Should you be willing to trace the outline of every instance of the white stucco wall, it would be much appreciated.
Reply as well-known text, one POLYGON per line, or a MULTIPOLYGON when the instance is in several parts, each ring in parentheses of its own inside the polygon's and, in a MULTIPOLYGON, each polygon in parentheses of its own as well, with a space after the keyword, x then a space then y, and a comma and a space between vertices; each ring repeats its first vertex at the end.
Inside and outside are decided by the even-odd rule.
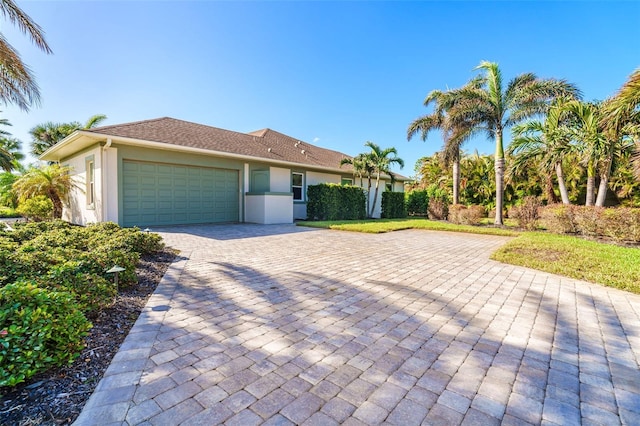
POLYGON ((74 184, 69 197, 69 203, 65 207, 63 213, 63 219, 76 224, 85 225, 89 223, 96 223, 102 221, 102 216, 103 201, 100 196, 103 188, 102 175, 103 170, 102 161, 102 151, 100 147, 96 147, 95 149, 89 150, 65 160, 62 164, 71 168, 71 174, 74 184), (93 156, 94 166, 94 182, 95 202, 93 206, 87 206, 86 181, 87 174, 86 167, 86 162, 87 158, 93 156))
POLYGON ((103 220, 118 223, 119 218, 118 211, 118 177, 117 168, 118 160, 116 148, 102 148, 102 164, 101 171, 105 171, 101 175, 102 189, 100 193, 95 196, 103 200, 102 214, 103 220))
POLYGON ((280 224, 293 222, 293 199, 292 195, 285 195, 279 194, 275 195, 263 194, 246 194, 246 222, 265 224, 280 224))
POLYGON ((341 184, 341 176, 339 175, 326 173, 314 172, 310 171, 306 173, 306 184, 307 186, 311 185, 315 185, 323 183, 328 183, 341 184))

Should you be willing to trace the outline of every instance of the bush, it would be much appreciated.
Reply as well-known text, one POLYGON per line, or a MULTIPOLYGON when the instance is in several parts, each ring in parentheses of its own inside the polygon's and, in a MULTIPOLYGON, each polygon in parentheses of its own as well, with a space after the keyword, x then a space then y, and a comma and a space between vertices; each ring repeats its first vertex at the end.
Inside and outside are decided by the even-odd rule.
POLYGON ((538 198, 533 196, 526 196, 522 201, 521 205, 512 207, 509 211, 509 218, 513 218, 517 220, 519 228, 530 230, 536 229, 537 223, 540 216, 540 211, 542 204, 538 198))
POLYGON ((609 208, 602 211, 602 224, 601 228, 604 235, 620 242, 627 242, 640 243, 640 208, 617 207, 619 208, 609 208))
POLYGON ((381 203, 382 211, 381 218, 403 218, 407 216, 406 212, 405 201, 405 196, 403 192, 392 192, 386 191, 382 193, 382 205, 381 203))
POLYGON ((603 226, 602 226, 604 207, 584 206, 577 206, 574 209, 574 215, 577 228, 580 234, 593 237, 603 235, 603 226))
POLYGON ((0 218, 15 218, 20 217, 20 214, 13 208, 4 206, 0 206, 0 218))
POLYGON ((67 291, 73 295, 80 309, 86 314, 92 314, 112 304, 117 292, 115 284, 102 276, 94 273, 82 272, 82 266, 80 262, 74 261, 69 261, 64 264, 53 267, 49 270, 46 276, 38 279, 39 286, 43 288, 59 291, 67 291))
POLYGON ((427 188, 428 201, 429 199, 427 211, 429 219, 436 220, 446 220, 448 216, 449 198, 447 191, 435 185, 431 185, 431 186, 427 188))
POLYGON ((311 220, 345 220, 362 219, 366 218, 366 198, 364 192, 361 188, 347 185, 329 184, 320 184, 318 185, 310 185, 307 189, 308 200, 307 205, 307 217, 311 220))
POLYGON ((486 212, 483 206, 476 205, 466 206, 458 204, 456 205, 449 206, 448 219, 452 223, 468 225, 480 225, 482 217, 486 217, 486 212))
POLYGON ((37 221, 41 221, 52 218, 53 210, 53 204, 51 200, 44 196, 35 196, 37 197, 30 198, 21 202, 16 210, 17 213, 29 220, 37 221))
POLYGON ((578 228, 575 219, 575 211, 577 206, 558 204, 551 205, 547 205, 540 210, 540 222, 544 228, 554 233, 565 234, 574 234, 578 232, 578 228))
POLYGON ((0 288, 0 371, 0 387, 13 386, 52 366, 60 366, 73 361, 83 348, 83 338, 91 326, 69 293, 52 291, 40 288, 31 282, 22 281, 0 288))
POLYGON ((406 208, 408 216, 427 216, 428 205, 429 201, 428 195, 426 190, 414 190, 406 193, 406 208))

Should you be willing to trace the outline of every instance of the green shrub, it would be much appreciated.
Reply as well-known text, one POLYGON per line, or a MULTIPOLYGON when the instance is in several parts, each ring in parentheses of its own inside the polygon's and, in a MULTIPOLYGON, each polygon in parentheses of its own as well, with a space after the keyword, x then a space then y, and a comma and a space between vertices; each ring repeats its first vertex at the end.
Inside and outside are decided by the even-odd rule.
POLYGON ((37 196, 25 200, 18 205, 16 212, 27 219, 35 221, 41 221, 52 218, 53 210, 53 204, 51 200, 44 196, 37 196))
POLYGON ((71 294, 64 292, 56 292, 40 288, 31 282, 22 281, 0 288, 0 387, 13 386, 53 366, 59 366, 72 362, 83 348, 83 338, 91 326, 76 304, 71 294))
POLYGON ((483 206, 476 205, 466 206, 458 204, 449 206, 448 216, 448 220, 453 223, 467 225, 479 225, 482 218, 486 217, 486 212, 483 206))
POLYGON ((158 234, 144 232, 137 228, 121 228, 116 224, 109 223, 105 224, 91 225, 85 228, 89 248, 94 248, 103 245, 107 245, 115 249, 142 254, 152 253, 161 250, 164 246, 162 239, 158 234))
POLYGON ((347 220, 362 219, 366 218, 366 200, 364 192, 361 188, 349 185, 327 184, 320 184, 318 185, 310 185, 307 189, 307 217, 311 220, 347 220))
POLYGON ((77 261, 71 261, 50 268, 46 276, 37 279, 39 286, 45 288, 58 291, 67 291, 73 295, 80 309, 86 314, 94 313, 112 304, 117 292, 115 284, 102 276, 103 274, 88 273, 82 271, 83 265, 77 261))
POLYGON ((136 252, 132 252, 124 251, 114 247, 104 245, 83 253, 78 256, 79 268, 81 272, 104 276, 106 271, 116 265, 125 268, 125 271, 119 273, 119 285, 124 286, 131 285, 137 283, 137 277, 135 273, 135 269, 141 256, 136 252))
POLYGON ((382 210, 381 218, 403 218, 407 216, 406 212, 405 201, 405 196, 403 192, 394 192, 386 191, 382 193, 382 202, 381 206, 382 210))
POLYGON ((410 216, 427 216, 427 212, 429 200, 428 195, 426 190, 412 190, 406 194, 406 204, 407 214, 410 216))
POLYGON ((0 218, 15 218, 20 217, 20 214, 13 208, 12 207, 0 206, 0 218))
POLYGON ((516 219, 520 228, 528 230, 532 230, 536 229, 538 220, 540 217, 540 211, 542 204, 538 198, 533 196, 526 196, 522 201, 520 205, 512 207, 509 211, 509 218, 516 219))

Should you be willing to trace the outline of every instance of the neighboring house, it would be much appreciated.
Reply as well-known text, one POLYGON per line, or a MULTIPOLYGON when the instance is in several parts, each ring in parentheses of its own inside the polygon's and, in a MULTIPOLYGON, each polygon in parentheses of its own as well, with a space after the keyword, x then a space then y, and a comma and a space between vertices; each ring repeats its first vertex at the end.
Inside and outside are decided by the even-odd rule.
MULTIPOLYGON (((78 186, 70 196, 70 208, 65 209, 64 218, 78 224, 112 221, 124 226, 148 226, 224 222, 287 223, 306 218, 306 188, 317 183, 360 184, 360 179, 354 179, 351 166, 340 167, 340 161, 348 156, 339 152, 321 148, 269 129, 246 134, 165 117, 156 119, 77 131, 43 153, 41 160, 58 162, 71 168, 78 186)), ((384 176, 374 215, 379 217, 381 194, 390 184, 389 176, 384 176)), ((393 190, 402 191, 405 178, 400 177, 393 184, 393 190)))

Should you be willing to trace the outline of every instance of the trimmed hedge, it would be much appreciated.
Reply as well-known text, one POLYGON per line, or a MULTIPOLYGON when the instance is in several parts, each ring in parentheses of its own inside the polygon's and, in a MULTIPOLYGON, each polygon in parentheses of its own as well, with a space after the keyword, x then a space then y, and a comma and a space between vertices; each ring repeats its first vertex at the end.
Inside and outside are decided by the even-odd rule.
POLYGON ((466 206, 458 204, 456 205, 450 205, 448 213, 448 219, 451 223, 466 225, 479 225, 482 218, 486 217, 486 209, 482 206, 476 205, 466 206))
POLYGON ((427 216, 429 200, 428 194, 426 190, 413 190, 405 194, 406 202, 406 208, 408 216, 427 216))
POLYGON ((591 237, 607 237, 619 242, 640 243, 640 208, 618 207, 610 208, 587 206, 563 205, 549 205, 540 209, 540 222, 545 229, 555 233, 578 234, 591 237))
POLYGON ((307 216, 309 220, 358 220, 366 218, 366 199, 364 191, 359 187, 347 185, 329 184, 308 185, 307 196, 308 200, 307 205, 307 216))
POLYGON ((405 201, 405 194, 402 192, 394 192, 386 191, 382 193, 382 202, 381 206, 382 210, 381 218, 403 218, 407 216, 405 201))

